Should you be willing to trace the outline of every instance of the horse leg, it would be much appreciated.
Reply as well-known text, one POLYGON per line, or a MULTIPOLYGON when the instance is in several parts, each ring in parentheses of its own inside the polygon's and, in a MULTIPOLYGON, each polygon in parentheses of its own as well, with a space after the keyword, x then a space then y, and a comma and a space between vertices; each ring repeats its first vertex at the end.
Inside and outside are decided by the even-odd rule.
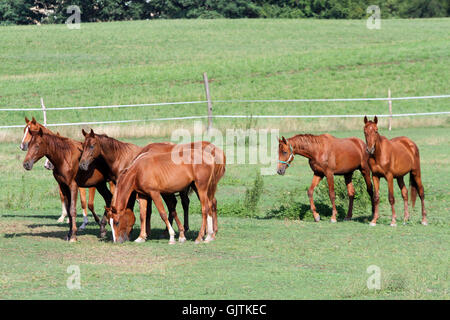
POLYGON ((422 210, 422 225, 428 225, 426 215, 425 205, 424 198, 425 198, 424 193, 424 189, 423 184, 421 180, 420 171, 416 171, 415 173, 413 170, 412 174, 418 189, 419 196, 421 200, 422 210))
POLYGON ((62 208, 62 213, 60 217, 58 218, 57 222, 61 223, 64 222, 64 218, 66 218, 68 213, 65 200, 65 197, 62 191, 60 185, 59 187, 59 192, 62 208))
POLYGON ((380 202, 379 192, 380 178, 377 176, 373 175, 373 185, 374 189, 373 202, 374 207, 373 210, 373 217, 371 223, 370 221, 370 226, 375 226, 378 218, 379 216, 379 200, 380 202))
POLYGON ((76 223, 76 206, 78 191, 78 187, 76 183, 74 182, 73 181, 70 187, 70 217, 70 225, 71 225, 69 233, 67 237, 70 243, 71 242, 75 242, 77 241, 76 234, 77 230, 76 223))
POLYGON ((347 215, 345 219, 346 220, 351 220, 352 216, 353 205, 354 199, 355 191, 354 187, 352 183, 352 174, 354 173, 351 173, 344 176, 345 177, 345 181, 347 188, 349 200, 349 206, 347 215))
POLYGON ((169 244, 174 244, 176 243, 174 237, 175 237, 175 233, 171 225, 168 220, 167 215, 165 211, 164 205, 162 201, 161 194, 157 192, 151 192, 150 195, 156 206, 161 218, 165 223, 169 231, 169 237, 170 235, 169 244))
POLYGON ((215 237, 218 231, 218 226, 217 209, 217 199, 214 197, 212 201, 211 206, 213 218, 213 237, 215 240, 215 237))
POLYGON ((207 187, 203 188, 201 185, 197 187, 199 198, 201 203, 202 211, 202 222, 200 230, 198 236, 195 241, 195 243, 199 243, 203 242, 203 237, 205 234, 206 228, 208 225, 208 235, 206 241, 214 240, 212 236, 213 232, 211 212, 211 207, 207 192, 207 187))
POLYGON ((388 196, 389 202, 391 206, 392 213, 392 217, 390 226, 396 226, 396 220, 395 205, 394 207, 395 201, 394 197, 393 182, 393 176, 390 174, 386 175, 386 177, 388 184, 388 196))
POLYGON ((314 218, 316 222, 320 221, 320 215, 317 213, 316 208, 314 204, 313 196, 315 187, 319 184, 323 177, 323 176, 314 175, 313 178, 311 185, 307 192, 310 202, 311 211, 312 211, 314 218))
POLYGON ((174 194, 165 194, 167 195, 162 195, 167 205, 168 211, 169 211, 169 215, 176 221, 180 235, 179 233, 179 242, 182 243, 186 241, 186 239, 184 233, 184 228, 179 219, 177 215, 176 208, 176 202, 177 204, 176 198, 174 194))
MULTIPOLYGON (((145 242, 147 238, 147 230, 150 232, 150 229, 147 229, 147 225, 146 224, 147 216, 147 212, 148 198, 142 194, 138 194, 137 196, 139 201, 140 213, 140 221, 141 225, 140 227, 141 229, 139 237, 134 241, 137 242, 145 242)), ((150 203, 151 205, 151 201, 150 199, 150 203)))
POLYGON ((100 225, 100 220, 96 213, 95 214, 94 205, 94 200, 96 189, 95 187, 91 187, 90 189, 89 187, 89 195, 88 204, 88 208, 92 214, 97 224, 100 225))
POLYGON ((366 163, 365 166, 364 164, 360 170, 360 171, 364 178, 366 185, 366 189, 370 197, 372 206, 372 217, 374 214, 375 210, 374 199, 374 195, 372 182, 371 180, 370 169, 366 163))
POLYGON ((336 221, 337 210, 335 204, 335 199, 334 180, 334 176, 332 173, 328 173, 326 177, 327 177, 327 181, 329 190, 329 195, 332 205, 332 215, 330 221, 330 222, 335 223, 336 223, 337 219, 336 221))
MULTIPOLYGON (((106 182, 101 182, 103 183, 100 183, 95 186, 98 191, 104 199, 106 207, 111 207, 112 194, 111 193, 106 186, 106 182)), ((106 236, 106 225, 108 222, 107 220, 106 209, 100 223, 100 237, 103 238, 106 236)))
POLYGON ((87 213, 87 208, 86 193, 86 189, 84 188, 79 188, 80 198, 81 205, 83 212, 83 222, 79 229, 82 230, 84 230, 88 222, 87 213))
POLYGON ((401 190, 402 197, 404 201, 404 223, 405 223, 409 220, 408 201, 408 191, 406 186, 405 185, 403 177, 398 177, 397 180, 398 185, 401 190))
POLYGON ((180 192, 180 198, 183 209, 184 215, 184 229, 186 233, 189 229, 189 221, 188 217, 190 200, 188 195, 188 191, 184 191, 180 192))

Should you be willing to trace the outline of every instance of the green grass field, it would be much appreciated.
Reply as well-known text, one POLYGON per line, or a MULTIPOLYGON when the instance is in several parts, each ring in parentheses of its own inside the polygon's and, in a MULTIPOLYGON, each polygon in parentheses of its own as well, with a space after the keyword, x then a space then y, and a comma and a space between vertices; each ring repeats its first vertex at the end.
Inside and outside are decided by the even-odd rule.
MULTIPOLYGON (((387 183, 382 181, 379 225, 369 227, 370 209, 355 201, 354 220, 347 222, 341 221, 347 210, 346 199, 338 202, 339 223, 330 224, 331 208, 329 199, 317 190, 315 196, 322 222, 313 222, 306 191, 313 175, 306 160, 298 156, 284 177, 276 175, 263 176, 264 187, 257 208, 244 214, 239 210, 262 165, 231 164, 219 184, 218 199, 219 232, 215 243, 194 245, 200 222, 200 207, 195 195, 191 197, 190 230, 185 244, 168 245, 168 239, 162 239, 163 224, 158 214, 152 214, 152 238, 145 243, 112 244, 110 231, 106 242, 98 239, 98 228, 91 217, 87 230, 78 233, 78 243, 64 242, 69 225, 56 223, 61 211, 56 182, 50 172, 44 169, 42 159, 29 173, 21 166, 26 153, 18 149, 23 129, 0 130, 0 180, 2 184, 0 199, 0 299, 449 299, 450 125, 449 116, 394 119, 393 131, 387 131, 387 119, 381 119, 380 132, 389 137, 405 135, 415 141, 420 150, 429 226, 420 226, 420 200, 408 224, 402 225, 403 203, 398 187, 394 187, 398 222, 396 229, 389 226, 391 212, 387 197, 387 183), (381 290, 368 290, 366 283, 370 275, 366 271, 372 264, 381 268, 381 290), (66 285, 70 265, 80 266, 81 290, 69 290, 66 285)), ((253 20, 147 21, 83 24, 80 30, 70 30, 62 25, 0 27, 0 92, 0 107, 39 107, 39 97, 44 97, 47 107, 60 107, 205 100, 202 73, 208 72, 213 99, 266 99, 386 97, 388 88, 397 96, 448 94, 450 66, 450 19, 423 19, 417 20, 383 20, 381 30, 367 30, 365 21, 287 20, 253 20)), ((387 102, 352 102, 348 103, 214 104, 214 114, 387 114, 387 102)), ((214 126, 220 128, 279 128, 282 135, 288 137, 298 133, 330 133, 338 137, 356 136, 363 140, 362 119, 328 120, 216 120, 214 126)), ((206 114, 206 105, 84 111, 48 111, 48 123, 202 115, 206 114)), ((171 131, 182 127, 192 130, 192 121, 115 126, 92 126, 123 140, 142 145, 152 142, 169 140, 171 131)), ((394 113, 436 111, 448 111, 449 99, 394 101, 394 113)), ((24 116, 42 118, 42 112, 0 112, 0 125, 22 124, 24 116)), ((59 128, 60 133, 82 140, 81 127, 59 128)), ((95 203, 96 211, 101 214, 104 202, 97 193, 95 203)), ((138 220, 131 239, 139 235, 138 220)), ((81 225, 81 211, 78 203, 78 221, 81 225)))
MULTIPOLYGON (((0 107, 39 107, 42 96, 47 107, 66 107, 205 100, 202 74, 207 71, 211 84, 211 93, 214 100, 233 99, 353 98, 366 97, 387 97, 388 87, 392 90, 393 97, 448 94, 450 19, 384 20, 381 30, 367 30, 365 20, 211 20, 147 21, 83 24, 79 30, 70 30, 64 25, 18 26, 0 28, 0 107)), ((361 102, 252 104, 214 104, 214 114, 387 114, 387 102, 361 102)), ((146 108, 56 111, 49 111, 48 123, 155 118, 206 114, 206 105, 163 106, 146 108)), ((440 111, 448 111, 448 99, 394 101, 393 113, 440 111)), ((38 120, 42 120, 42 112, 0 112, 0 125, 22 124, 24 115, 35 114, 38 120)), ((242 125, 242 120, 224 121, 223 127, 242 125)), ((259 120, 259 125, 279 126, 279 121, 259 120)), ((305 121, 286 121, 292 131, 305 121)), ((346 121, 340 128, 350 125, 352 121, 346 121)), ((434 119, 440 124, 449 120, 434 119)), ((149 124, 164 127, 167 123, 149 124)))

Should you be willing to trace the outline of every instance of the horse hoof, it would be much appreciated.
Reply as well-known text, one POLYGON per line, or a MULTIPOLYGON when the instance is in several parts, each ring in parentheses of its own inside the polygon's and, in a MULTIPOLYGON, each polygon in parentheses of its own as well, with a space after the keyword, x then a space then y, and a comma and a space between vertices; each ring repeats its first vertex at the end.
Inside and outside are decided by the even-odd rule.
POLYGON ((142 243, 146 242, 146 240, 140 237, 138 237, 134 242, 138 243, 142 243))
POLYGON ((330 222, 332 223, 336 223, 337 222, 336 219, 331 219, 330 222))
POLYGON ((395 223, 391 223, 390 225, 391 227, 395 227, 398 225, 395 223))
POLYGON ((169 240, 169 245, 177 244, 176 243, 176 241, 174 240, 169 240))
POLYGON ((211 242, 215 240, 215 238, 207 236, 204 241, 206 243, 207 243, 211 242))
POLYGON ((72 243, 78 242, 77 241, 77 239, 75 238, 70 238, 69 242, 72 243))
POLYGON ((422 221, 421 224, 425 226, 429 225, 428 224, 428 222, 426 221, 422 221))
POLYGON ((79 228, 80 230, 84 230, 86 228, 86 224, 84 222, 79 228))
POLYGON ((184 236, 183 238, 179 238, 179 242, 182 243, 186 242, 186 238, 184 236))
POLYGON ((319 222, 320 220, 320 216, 318 216, 314 218, 316 222, 319 222))
POLYGON ((369 225, 373 227, 376 226, 376 223, 372 222, 369 224, 369 225))
POLYGON ((64 217, 60 217, 57 221, 59 223, 63 223, 64 221, 64 217))
POLYGON ((195 244, 199 244, 203 242, 203 240, 199 239, 201 240, 196 239, 195 242, 195 244))

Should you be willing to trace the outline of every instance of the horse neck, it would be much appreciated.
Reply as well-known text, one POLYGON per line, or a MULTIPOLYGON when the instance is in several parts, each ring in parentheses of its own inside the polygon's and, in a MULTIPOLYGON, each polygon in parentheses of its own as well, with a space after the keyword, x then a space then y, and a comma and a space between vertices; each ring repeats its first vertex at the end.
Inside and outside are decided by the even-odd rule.
POLYGON ((134 182, 133 180, 136 175, 134 171, 127 170, 127 171, 122 173, 119 180, 117 182, 113 197, 112 204, 114 204, 118 212, 121 212, 125 210, 127 206, 129 197, 133 191, 134 186, 134 182))
POLYGON ((315 137, 316 136, 304 135, 299 135, 288 139, 288 143, 292 146, 294 154, 297 154, 305 157, 309 159, 312 159, 316 153, 317 146, 317 142, 316 139, 312 139, 311 137, 315 137))
POLYGON ((374 156, 376 160, 379 159, 381 159, 382 153, 382 140, 389 141, 386 137, 379 135, 378 136, 375 142, 375 147, 374 156))
POLYGON ((140 152, 142 148, 136 145, 119 141, 112 138, 106 137, 100 137, 101 155, 107 164, 110 169, 112 174, 117 178, 118 178, 120 172, 128 166, 132 159, 134 159, 140 152))
POLYGON ((46 149, 44 153, 45 157, 47 157, 55 167, 56 170, 62 165, 68 156, 72 156, 74 152, 75 147, 74 142, 67 139, 67 141, 62 141, 63 138, 47 133, 43 136, 46 137, 46 149), (61 144, 66 144, 69 143, 70 152, 65 148, 60 148, 61 144), (51 142, 52 138, 55 141, 51 142))

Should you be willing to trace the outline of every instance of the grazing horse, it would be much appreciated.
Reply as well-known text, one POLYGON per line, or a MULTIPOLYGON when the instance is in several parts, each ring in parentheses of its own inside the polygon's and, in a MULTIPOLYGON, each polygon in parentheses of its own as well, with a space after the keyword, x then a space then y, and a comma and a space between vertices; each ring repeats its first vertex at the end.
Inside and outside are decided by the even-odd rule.
MULTIPOLYGON (((122 242, 128 239, 134 219, 134 215, 127 207, 128 200, 132 192, 137 192, 141 198, 152 199, 169 231, 170 238, 169 244, 175 243, 174 231, 167 218, 161 197, 161 193, 173 193, 181 191, 194 184, 200 200, 202 209, 202 224, 197 238, 196 243, 202 242, 206 227, 208 224, 206 242, 214 240, 213 231, 212 202, 214 198, 218 181, 215 174, 215 157, 203 149, 191 147, 191 144, 186 144, 166 153, 153 153, 145 152, 139 155, 126 170, 121 173, 114 194, 111 208, 107 210, 113 232, 114 241, 122 242), (176 156, 179 161, 175 161, 176 156)), ((174 217, 180 230, 179 241, 184 243, 185 239, 181 223, 176 215, 174 217)))
MULTIPOLYGON (((128 167, 135 158, 142 152, 168 152, 173 148, 174 144, 170 143, 155 143, 142 147, 129 143, 122 142, 103 134, 95 134, 93 130, 88 133, 83 128, 82 132, 85 138, 83 145, 83 151, 79 166, 81 170, 87 170, 92 167, 92 163, 96 164, 95 159, 103 159, 107 166, 108 170, 108 178, 116 183, 121 172, 128 167)), ((141 215, 141 233, 139 237, 134 241, 139 242, 144 242, 148 235, 146 230, 150 231, 150 214, 145 222, 142 220, 145 216, 145 211, 151 212, 151 202, 147 203, 147 207, 143 208, 143 202, 139 199, 141 215)), ((188 190, 182 190, 180 196, 184 212, 184 230, 189 230, 188 217, 189 199, 188 194, 188 190)), ((162 194, 163 198, 167 205, 170 213, 169 220, 172 224, 173 217, 176 213, 176 207, 177 201, 174 194, 162 194)), ((130 205, 129 209, 133 211, 134 203, 130 201, 130 205)))
POLYGON ((349 206, 346 220, 350 220, 352 216, 353 204, 355 192, 352 182, 352 175, 355 170, 360 170, 365 180, 368 192, 372 200, 372 213, 374 209, 373 200, 373 191, 368 163, 368 156, 365 143, 361 140, 355 137, 342 139, 334 137, 328 134, 317 135, 305 134, 300 134, 287 139, 283 137, 279 141, 279 161, 277 169, 277 174, 284 175, 287 167, 289 167, 294 158, 294 155, 298 154, 309 159, 309 164, 314 174, 311 185, 307 192, 310 202, 310 206, 316 222, 320 221, 320 216, 317 212, 313 199, 314 188, 319 184, 323 177, 327 178, 330 199, 332 204, 332 213, 331 222, 335 224, 337 211, 335 204, 334 175, 342 175, 344 176, 349 198, 349 206))
MULTIPOLYGON (((24 135, 19 148, 23 151, 28 151, 28 145, 32 137, 29 130, 38 131, 41 127, 44 133, 54 133, 48 129, 44 126, 36 121, 36 120, 33 116, 31 121, 26 116, 25 119, 26 125, 24 129, 24 135)), ((86 191, 84 188, 80 188, 80 199, 81 205, 83 212, 83 222, 81 226, 80 225, 80 230, 84 230, 88 222, 87 213, 87 206, 95 218, 96 214, 94 210, 94 202, 95 188, 89 188, 89 201, 86 207, 86 191)), ((58 218, 57 222, 64 222, 64 220, 67 216, 67 212, 66 207, 64 201, 64 197, 62 192, 59 187, 59 193, 61 201, 62 213, 60 217, 58 218)), ((53 165, 47 158, 43 166, 48 170, 52 170, 55 169, 53 165)), ((67 217, 67 221, 69 220, 67 217)), ((59 133, 56 134, 59 135, 59 133)))
POLYGON ((383 177, 387 180, 388 186, 388 196, 392 211, 392 215, 391 226, 396 226, 396 216, 394 206, 395 201, 393 187, 393 180, 396 179, 404 201, 404 223, 409 219, 408 202, 408 191, 403 178, 408 173, 410 173, 411 201, 414 208, 418 191, 421 200, 422 208, 422 224, 427 225, 426 213, 424 199, 424 189, 421 178, 419 149, 413 141, 406 137, 396 137, 390 140, 379 134, 377 125, 378 121, 376 115, 373 122, 364 117, 364 133, 367 145, 367 151, 370 155, 368 163, 372 172, 373 183, 375 190, 374 198, 375 208, 373 218, 370 225, 375 226, 379 215, 378 211, 379 203, 379 192, 380 178, 383 177))
MULTIPOLYGON (((32 138, 29 143, 28 151, 23 163, 25 170, 31 170, 35 162, 45 156, 50 160, 54 167, 53 174, 60 187, 64 197, 66 209, 70 213, 69 218, 70 229, 66 239, 72 242, 76 242, 76 206, 78 187, 96 187, 105 200, 106 205, 110 206, 112 196, 106 185, 105 173, 106 169, 96 166, 96 169, 85 171, 78 170, 79 160, 81 156, 82 146, 81 142, 77 141, 50 133, 44 133, 42 127, 37 131, 30 131, 32 138)), ((95 216, 97 223, 99 222, 99 218, 95 216)), ((107 217, 104 217, 105 222, 107 217)))
MULTIPOLYGON (((135 158, 141 153, 146 152, 157 153, 170 152, 176 145, 172 143, 151 143, 144 147, 140 147, 134 144, 122 142, 103 134, 97 134, 91 129, 90 134, 82 130, 82 132, 85 137, 85 141, 83 145, 83 153, 80 162, 80 169, 88 169, 93 160, 100 157, 103 158, 110 170, 109 176, 113 181, 117 181, 122 170, 128 167, 135 158)), ((139 242, 144 242, 147 238, 150 232, 151 201, 147 201, 147 199, 143 199, 138 195, 140 206, 141 230, 139 237, 134 241, 139 242)), ((189 229, 188 217, 189 203, 190 201, 188 195, 189 187, 179 192, 184 212, 184 232, 189 229)), ((176 207, 177 201, 174 194, 163 193, 162 196, 167 205, 170 214, 169 219, 170 224, 172 224, 173 218, 176 214, 176 207)), ((214 226, 215 234, 217 231, 217 216, 216 212, 217 202, 215 198, 213 202, 214 222, 214 226)), ((218 163, 215 169, 219 179, 223 176, 225 169, 218 163)), ((203 149, 212 144, 208 142, 202 142, 203 149)), ((224 164, 225 160, 225 156, 219 150, 217 156, 222 155, 224 164)), ((211 147, 211 152, 215 155, 216 150, 215 147, 211 147)))

